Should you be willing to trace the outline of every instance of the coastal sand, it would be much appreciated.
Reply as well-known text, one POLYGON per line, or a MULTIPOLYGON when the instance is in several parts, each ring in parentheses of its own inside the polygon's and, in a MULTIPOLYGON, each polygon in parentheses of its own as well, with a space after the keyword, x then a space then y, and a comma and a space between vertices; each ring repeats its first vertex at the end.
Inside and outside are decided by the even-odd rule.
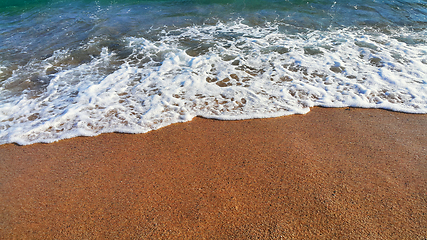
POLYGON ((27 146, 8 144, 0 145, 0 239, 206 239, 427 239, 427 115, 404 114, 382 110, 323 108, 314 108, 307 114, 276 118, 239 121, 220 121, 196 118, 191 122, 176 124, 144 134, 105 134, 95 137, 80 137, 49 144, 35 144, 27 146))

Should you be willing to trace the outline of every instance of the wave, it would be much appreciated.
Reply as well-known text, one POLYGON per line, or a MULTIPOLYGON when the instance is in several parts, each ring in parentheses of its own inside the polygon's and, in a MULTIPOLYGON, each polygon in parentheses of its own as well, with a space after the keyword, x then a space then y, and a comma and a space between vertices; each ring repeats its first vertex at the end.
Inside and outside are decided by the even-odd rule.
POLYGON ((307 113, 312 106, 380 108, 410 113, 427 113, 427 55, 425 38, 426 32, 413 32, 403 27, 385 33, 369 27, 362 28, 341 28, 325 30, 314 30, 293 34, 281 30, 281 24, 267 23, 261 26, 250 26, 240 20, 206 25, 197 25, 172 29, 168 27, 150 29, 144 37, 123 37, 106 47, 106 39, 94 38, 76 50, 61 50, 44 59, 34 59, 12 72, 0 74, 10 74, 0 85, 0 144, 14 142, 20 144, 55 141, 76 136, 92 136, 107 132, 142 133, 174 123, 188 121, 197 116, 226 120, 272 117, 307 113))

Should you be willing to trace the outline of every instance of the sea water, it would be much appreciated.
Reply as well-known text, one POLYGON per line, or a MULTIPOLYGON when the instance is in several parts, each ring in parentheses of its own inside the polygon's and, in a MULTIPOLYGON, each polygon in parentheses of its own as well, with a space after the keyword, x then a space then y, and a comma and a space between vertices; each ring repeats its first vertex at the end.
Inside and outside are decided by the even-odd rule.
POLYGON ((141 133, 179 122, 189 121, 196 116, 225 120, 275 117, 293 114, 305 114, 312 106, 379 108, 409 113, 427 113, 427 0, 355 0, 351 1, 309 0, 206 0, 156 1, 132 0, 122 1, 54 0, 12 1, 0 2, 0 144, 8 143, 29 144, 39 142, 50 142, 77 136, 92 136, 107 132, 141 133))

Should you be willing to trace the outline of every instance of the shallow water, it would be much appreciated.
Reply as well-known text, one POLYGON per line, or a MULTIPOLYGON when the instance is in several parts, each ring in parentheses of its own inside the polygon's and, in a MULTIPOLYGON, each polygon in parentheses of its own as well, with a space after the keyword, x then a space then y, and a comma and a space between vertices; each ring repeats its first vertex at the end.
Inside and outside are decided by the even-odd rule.
POLYGON ((187 121, 197 116, 228 120, 279 116, 306 113, 312 106, 381 108, 410 113, 427 113, 427 1, 354 1, 347 3, 327 1, 128 1, 33 1, 29 4, 14 0, 0 4, 0 121, 0 144, 12 142, 23 144, 54 141, 75 136, 90 136, 113 131, 136 133, 145 132, 177 122, 187 121))

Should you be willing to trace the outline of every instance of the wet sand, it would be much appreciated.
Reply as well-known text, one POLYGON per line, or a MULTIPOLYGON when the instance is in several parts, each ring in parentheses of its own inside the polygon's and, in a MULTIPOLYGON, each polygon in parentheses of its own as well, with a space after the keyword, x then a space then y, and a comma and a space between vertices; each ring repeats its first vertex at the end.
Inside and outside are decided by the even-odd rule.
POLYGON ((220 239, 427 239, 427 115, 404 114, 382 110, 313 108, 308 114, 268 119, 240 121, 219 121, 197 118, 187 123, 177 124, 144 134, 105 134, 95 137, 80 137, 49 144, 37 144, 26 146, 8 144, 0 146, 0 239, 220 239))

